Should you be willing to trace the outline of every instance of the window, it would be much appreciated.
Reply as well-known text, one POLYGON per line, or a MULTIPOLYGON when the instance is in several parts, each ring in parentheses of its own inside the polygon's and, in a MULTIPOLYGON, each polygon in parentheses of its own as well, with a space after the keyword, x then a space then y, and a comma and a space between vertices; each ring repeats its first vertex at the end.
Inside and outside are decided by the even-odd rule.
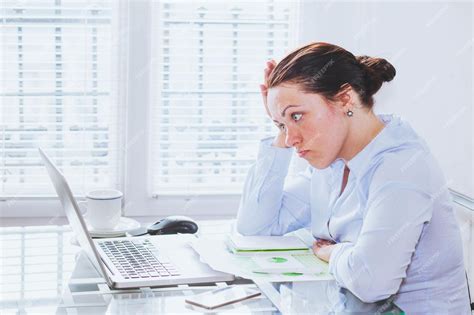
POLYGON ((2 83, 0 93, 0 197, 55 196, 52 186, 41 162, 37 149, 39 145, 48 153, 67 177, 73 189, 79 195, 90 189, 101 187, 120 187, 122 163, 119 147, 121 139, 119 130, 122 123, 116 89, 118 68, 116 42, 118 8, 115 1, 90 1, 33 0, 29 1, 1 1, 1 45, 0 72, 2 83))
POLYGON ((151 194, 156 197, 162 195, 240 194, 249 167, 256 159, 258 140, 275 132, 269 119, 265 115, 258 87, 262 79, 265 60, 283 55, 291 43, 290 25, 296 2, 268 1, 160 1, 154 10, 155 22, 153 26, 156 42, 153 50, 154 70, 152 89, 155 93, 152 103, 151 142, 151 194))
POLYGON ((106 187, 121 189, 124 193, 124 214, 129 215, 165 215, 178 213, 197 215, 233 214, 249 167, 256 157, 259 139, 274 133, 275 129, 265 114, 258 88, 266 58, 280 58, 297 41, 294 31, 297 2, 269 0, 223 2, 219 1, 204 1, 27 0, 23 1, 3 1, 0 5, 1 30, 0 67, 1 84, 0 97, 0 216, 55 216, 64 215, 36 150, 39 145, 48 153, 64 173, 77 197, 92 189, 106 187))

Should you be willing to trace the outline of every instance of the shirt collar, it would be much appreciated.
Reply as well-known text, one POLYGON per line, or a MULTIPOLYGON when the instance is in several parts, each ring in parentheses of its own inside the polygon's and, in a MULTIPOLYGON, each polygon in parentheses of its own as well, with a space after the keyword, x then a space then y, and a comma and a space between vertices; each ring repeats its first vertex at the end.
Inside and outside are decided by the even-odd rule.
POLYGON ((377 115, 380 120, 386 125, 359 153, 357 153, 347 164, 353 176, 360 179, 375 161, 377 157, 384 152, 398 148, 409 142, 410 138, 417 138, 417 136, 408 124, 401 119, 400 117, 392 115, 377 115))

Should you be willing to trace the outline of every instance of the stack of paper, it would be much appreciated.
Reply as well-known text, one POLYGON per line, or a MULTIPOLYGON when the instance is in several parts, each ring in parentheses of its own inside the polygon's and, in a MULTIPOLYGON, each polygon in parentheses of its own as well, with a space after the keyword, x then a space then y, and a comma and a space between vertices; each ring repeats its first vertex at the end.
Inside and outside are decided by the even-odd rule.
POLYGON ((228 237, 227 244, 228 248, 235 254, 244 255, 252 255, 260 253, 280 253, 284 252, 291 253, 297 253, 308 252, 308 246, 297 237, 293 236, 249 236, 231 235, 228 237))
POLYGON ((302 281, 307 281, 330 280, 334 278, 328 273, 328 264, 320 259, 310 252, 295 252, 291 251, 287 252, 268 252, 265 254, 258 252, 250 252, 255 254, 241 255, 236 255, 229 251, 227 241, 201 238, 197 238, 191 245, 200 256, 201 261, 208 264, 213 269, 256 281, 264 280, 269 282, 302 281))

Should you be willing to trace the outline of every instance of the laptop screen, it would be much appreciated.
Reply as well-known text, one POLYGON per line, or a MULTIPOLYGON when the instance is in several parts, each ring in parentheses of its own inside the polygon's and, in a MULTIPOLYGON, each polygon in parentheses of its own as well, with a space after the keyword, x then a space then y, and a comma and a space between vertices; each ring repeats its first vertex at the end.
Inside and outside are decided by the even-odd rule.
POLYGON ((82 249, 86 251, 87 255, 98 271, 102 272, 104 278, 108 279, 102 264, 98 263, 100 258, 94 247, 94 245, 86 227, 85 223, 76 201, 64 176, 57 168, 54 164, 41 148, 39 148, 40 155, 46 167, 46 169, 57 193, 70 225, 82 249))

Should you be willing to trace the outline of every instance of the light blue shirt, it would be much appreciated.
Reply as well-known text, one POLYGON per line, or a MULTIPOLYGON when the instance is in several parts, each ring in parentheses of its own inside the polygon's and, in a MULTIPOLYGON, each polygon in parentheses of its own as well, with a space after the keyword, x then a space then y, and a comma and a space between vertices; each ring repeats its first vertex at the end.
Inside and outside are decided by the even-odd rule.
POLYGON ((281 235, 303 227, 309 227, 316 238, 332 240, 337 243, 330 258, 329 269, 339 286, 349 290, 364 302, 374 302, 392 297, 394 302, 407 313, 470 314, 468 292, 462 250, 462 243, 446 181, 435 159, 424 142, 405 121, 390 115, 379 115, 386 126, 367 146, 347 163, 350 171, 346 187, 340 196, 343 175, 344 161, 338 159, 327 168, 321 170, 311 167, 291 180, 287 175, 293 150, 271 146, 272 139, 262 139, 257 160, 251 169, 246 180, 237 220, 237 230, 244 235, 281 235))

